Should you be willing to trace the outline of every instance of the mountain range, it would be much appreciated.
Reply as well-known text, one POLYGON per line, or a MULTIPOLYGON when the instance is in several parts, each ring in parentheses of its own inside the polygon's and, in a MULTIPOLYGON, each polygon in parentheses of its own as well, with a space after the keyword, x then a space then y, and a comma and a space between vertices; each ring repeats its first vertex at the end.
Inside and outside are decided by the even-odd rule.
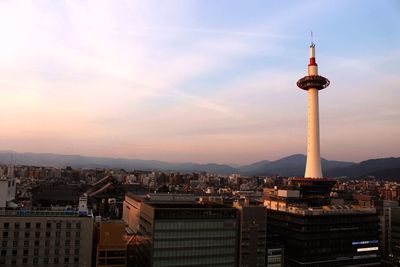
MULTIPOLYGON (((188 172, 195 172, 202 171, 211 173, 226 174, 238 173, 244 175, 269 175, 292 176, 303 177, 306 161, 306 156, 301 154, 296 154, 273 161, 265 160, 242 166, 233 166, 226 164, 220 164, 210 163, 206 164, 190 163, 170 163, 162 161, 152 160, 131 159, 98 157, 92 157, 76 155, 66 155, 46 153, 20 153, 12 151, 0 151, 0 163, 8 164, 13 157, 15 164, 23 165, 64 167, 69 166, 76 168, 121 168, 130 170, 134 169, 188 172)), ((400 178, 400 157, 396 158, 390 158, 370 159, 359 163, 321 159, 322 166, 325 177, 358 177, 375 176, 379 178, 400 178)))

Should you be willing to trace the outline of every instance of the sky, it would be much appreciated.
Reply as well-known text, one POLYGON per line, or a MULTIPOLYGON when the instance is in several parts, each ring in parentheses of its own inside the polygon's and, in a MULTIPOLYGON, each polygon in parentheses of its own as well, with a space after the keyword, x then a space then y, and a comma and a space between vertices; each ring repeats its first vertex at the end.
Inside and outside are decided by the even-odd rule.
POLYGON ((306 75, 311 31, 313 31, 319 73, 331 80, 331 85, 320 93, 321 154, 324 158, 357 162, 371 158, 400 156, 400 2, 396 0, 373 1, 365 0, 314 1, 216 0, 61 1, 55 0, 37 1, 0 0, 0 150, 6 150, 161 160, 172 162, 224 163, 245 164, 265 159, 273 160, 296 153, 306 154, 307 94, 296 86, 297 80, 306 75))

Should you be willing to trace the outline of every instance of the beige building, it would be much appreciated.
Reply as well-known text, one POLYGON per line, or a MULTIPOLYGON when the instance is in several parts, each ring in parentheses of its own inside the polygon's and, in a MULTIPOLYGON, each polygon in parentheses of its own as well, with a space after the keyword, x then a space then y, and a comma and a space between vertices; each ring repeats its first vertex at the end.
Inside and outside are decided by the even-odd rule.
POLYGON ((96 241, 97 245, 96 260, 96 267, 125 267, 127 258, 127 243, 125 231, 125 222, 118 220, 112 220, 108 221, 102 221, 96 224, 96 241))
POLYGON ((77 211, 12 210, 13 211, 3 210, 0 213, 0 239, 1 245, 0 266, 47 266, 54 267, 58 266, 69 267, 91 267, 92 260, 93 232, 93 219, 90 213, 86 216, 79 216, 77 211))

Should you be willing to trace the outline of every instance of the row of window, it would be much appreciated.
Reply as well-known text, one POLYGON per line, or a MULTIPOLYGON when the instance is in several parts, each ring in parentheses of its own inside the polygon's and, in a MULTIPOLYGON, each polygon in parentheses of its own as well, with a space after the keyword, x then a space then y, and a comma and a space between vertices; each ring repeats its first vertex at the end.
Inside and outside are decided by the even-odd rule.
MULTIPOLYGON (((10 233, 10 231, 3 231, 3 237, 5 238, 9 237, 10 233)), ((57 237, 61 237, 61 232, 59 231, 55 231, 57 232, 53 232, 53 236, 57 237)), ((25 238, 26 238, 30 237, 31 233, 30 231, 24 231, 24 234, 25 238)), ((13 237, 18 237, 20 236, 20 232, 18 231, 14 231, 13 235, 15 236, 13 237)), ((38 238, 42 237, 41 236, 41 232, 37 231, 35 233, 35 237, 38 238)), ((65 232, 65 237, 71 237, 71 233, 72 232, 69 231, 65 232)), ((52 236, 50 231, 46 231, 45 234, 46 237, 50 237, 52 236)), ((78 232, 75 232, 75 237, 80 237, 80 231, 76 231, 78 232)))
MULTIPOLYGON (((5 250, 7 249, 2 249, 1 251, 1 255, 2 257, 10 255, 14 256, 18 256, 18 254, 21 254, 21 250, 14 249, 10 251, 5 250)), ((32 255, 37 256, 41 253, 39 253, 39 249, 35 248, 33 251, 28 249, 23 249, 22 251, 22 255, 26 256, 28 255, 32 255)), ((78 249, 74 249, 73 251, 69 249, 65 249, 64 251, 64 255, 69 255, 73 253, 75 255, 79 255, 80 250, 78 249)), ((56 255, 60 255, 60 249, 56 248, 51 250, 52 254, 56 255)), ((44 255, 48 255, 50 254, 50 250, 48 249, 44 249, 43 252, 44 255)))
MULTIPOLYGON (((33 224, 34 225, 36 229, 40 229, 42 227, 42 223, 38 222, 36 223, 26 222, 24 225, 26 229, 30 229, 33 228, 33 224)), ((4 222, 3 224, 3 228, 5 229, 9 229, 10 227, 10 223, 8 222, 4 222)), ((72 228, 72 223, 70 222, 66 222, 65 224, 65 228, 70 229, 72 228)), ((18 229, 22 226, 21 225, 19 222, 15 222, 14 224, 14 228, 17 229, 18 229)), ((60 222, 56 222, 58 223, 55 223, 55 227, 58 229, 61 229, 62 223, 60 222)), ((75 228, 80 229, 81 227, 81 222, 76 222, 75 224, 75 228)), ((46 228, 52 228, 52 224, 54 224, 54 223, 48 222, 46 224, 46 228)))
MULTIPOLYGON (((68 257, 63 258, 65 259, 55 258, 52 259, 45 257, 42 261, 38 258, 33 258, 31 261, 27 258, 23 258, 22 260, 22 264, 27 265, 39 265, 39 263, 43 262, 44 264, 55 263, 53 264, 66 263, 79 263, 79 259, 80 258, 76 257, 72 259, 68 257)), ((0 258, 0 266, 3 266, 7 264, 5 258, 0 258)), ((11 265, 17 265, 17 259, 12 259, 11 261, 11 265)))
POLYGON ((235 246, 230 246, 232 247, 223 247, 199 249, 193 249, 189 250, 181 249, 163 250, 161 249, 154 251, 154 255, 153 253, 154 258, 173 257, 186 257, 199 256, 206 257, 220 255, 234 255, 235 251, 235 246))
POLYGON ((179 266, 183 266, 187 265, 188 266, 199 265, 226 264, 231 264, 231 266, 234 266, 235 262, 235 255, 232 255, 228 256, 207 257, 185 258, 178 258, 158 259, 154 259, 154 262, 153 267, 168 266, 172 267, 179 266))
POLYGON ((223 229, 224 227, 224 222, 222 221, 173 221, 169 222, 155 222, 155 229, 158 230, 186 230, 205 229, 223 229))
POLYGON ((187 240, 189 239, 181 240, 161 240, 157 241, 157 239, 154 243, 154 248, 185 248, 212 247, 235 246, 236 239, 235 238, 232 238, 228 239, 220 239, 210 240, 212 239, 204 240, 187 240))
POLYGON ((173 239, 186 238, 190 239, 197 238, 220 237, 218 238, 234 237, 236 236, 236 232, 231 230, 225 231, 221 230, 215 231, 216 230, 212 230, 208 231, 183 231, 177 232, 165 231, 161 231, 155 232, 154 238, 157 239, 173 239))
MULTIPOLYGON (((57 246, 59 246, 61 245, 61 241, 58 239, 57 239, 53 241, 55 242, 51 242, 53 240, 45 240, 44 244, 45 244, 46 247, 50 246, 51 244, 52 243, 57 246)), ((71 240, 65 240, 64 244, 66 245, 64 246, 69 246, 74 245, 78 247, 80 246, 80 240, 76 240, 72 243, 71 244, 71 240)), ((2 243, 2 247, 3 249, 8 247, 9 242, 7 240, 3 240, 2 243)), ((23 241, 24 247, 29 247, 32 243, 29 241, 31 240, 25 240, 23 241)), ((19 240, 13 240, 12 243, 13 243, 13 247, 18 247, 19 243, 19 240)), ((42 240, 35 240, 33 244, 37 247, 38 246, 44 242, 39 242, 42 240)))

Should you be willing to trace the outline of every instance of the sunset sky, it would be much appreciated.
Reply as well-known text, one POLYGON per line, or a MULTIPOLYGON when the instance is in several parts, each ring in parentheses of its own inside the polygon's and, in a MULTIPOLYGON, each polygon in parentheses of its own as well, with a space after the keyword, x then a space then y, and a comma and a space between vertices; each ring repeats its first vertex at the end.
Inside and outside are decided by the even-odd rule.
POLYGON ((265 1, 202 0, 74 1, 17 1, 0 0, 0 150, 5 150, 164 160, 172 162, 207 162, 244 164, 265 159, 272 160, 295 153, 306 153, 307 94, 296 87, 296 81, 306 74, 311 30, 313 31, 320 74, 330 79, 332 85, 320 93, 321 155, 327 159, 358 161, 377 157, 400 156, 400 0, 371 1, 265 1))

